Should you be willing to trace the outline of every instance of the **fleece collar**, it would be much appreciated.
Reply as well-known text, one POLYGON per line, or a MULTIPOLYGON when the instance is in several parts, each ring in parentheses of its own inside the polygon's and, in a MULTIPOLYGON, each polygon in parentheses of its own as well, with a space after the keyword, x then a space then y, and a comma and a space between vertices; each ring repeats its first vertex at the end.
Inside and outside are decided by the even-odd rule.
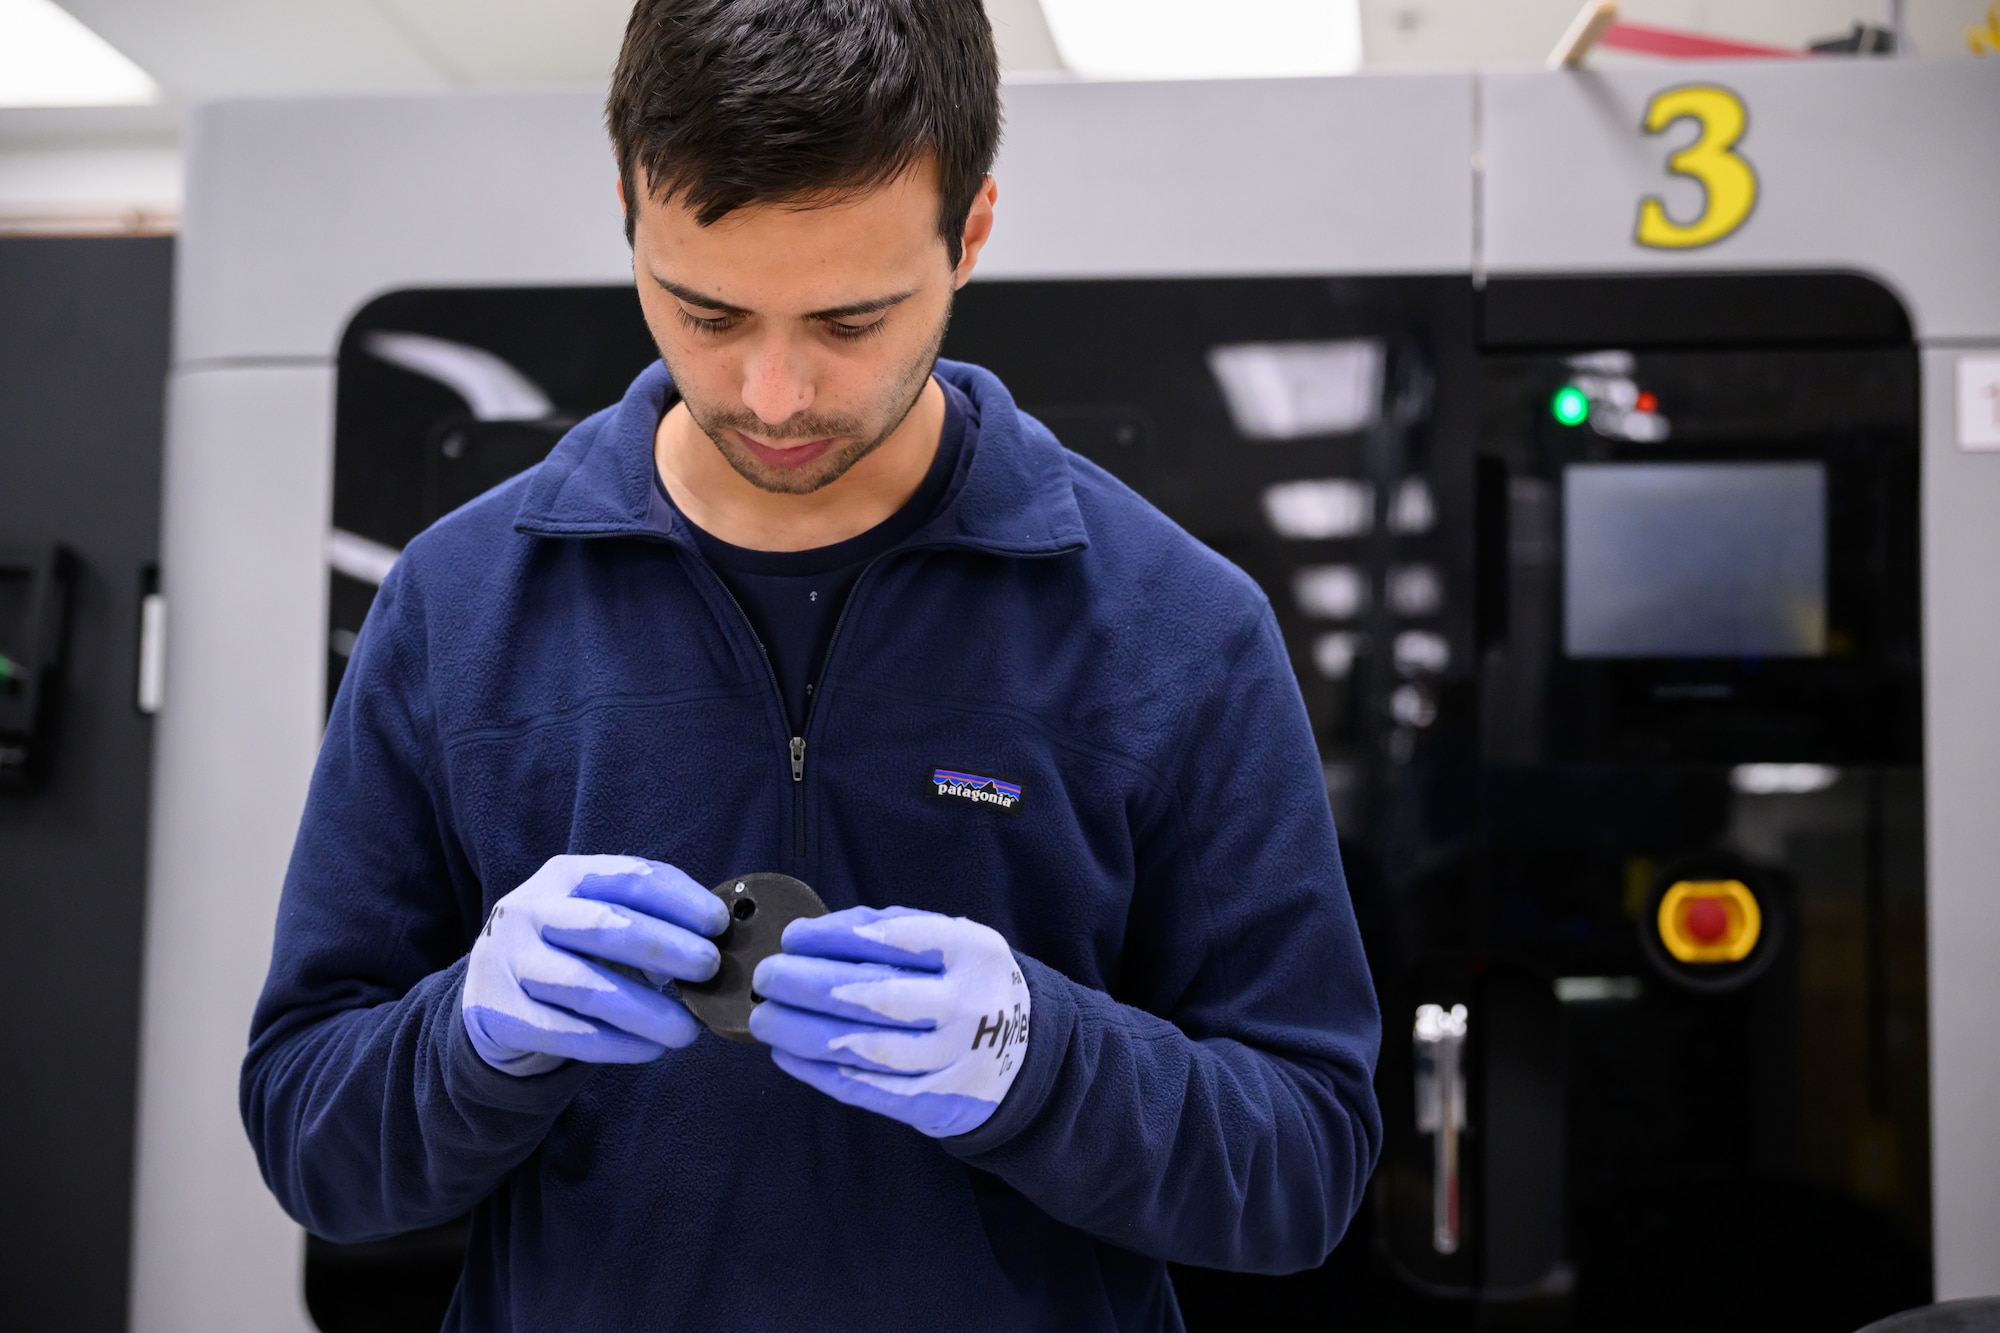
MULTIPOLYGON (((1064 453, 1049 431, 1021 414, 999 378, 975 365, 939 360, 934 373, 963 392, 974 406, 970 465, 938 516, 909 542, 962 547, 1003 555, 1046 556, 1079 549, 1087 544, 1064 453)), ((667 536, 688 541, 685 519, 656 500, 653 437, 673 390, 665 365, 657 361, 634 380, 619 404, 572 429, 532 475, 515 522, 518 532, 550 537, 667 536)))

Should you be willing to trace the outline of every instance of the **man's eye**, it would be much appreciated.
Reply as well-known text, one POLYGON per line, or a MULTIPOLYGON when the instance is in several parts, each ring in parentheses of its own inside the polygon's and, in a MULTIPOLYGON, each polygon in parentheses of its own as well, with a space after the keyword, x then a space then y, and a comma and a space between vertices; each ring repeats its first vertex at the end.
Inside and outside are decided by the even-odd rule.
POLYGON ((829 321, 826 326, 832 335, 843 340, 858 340, 869 336, 882 329, 886 316, 880 316, 863 323, 850 323, 839 321, 829 321))
POLYGON ((683 324, 694 331, 708 333, 718 333, 726 330, 736 322, 736 316, 728 314, 720 314, 713 316, 700 316, 693 313, 683 306, 677 306, 676 310, 683 324))

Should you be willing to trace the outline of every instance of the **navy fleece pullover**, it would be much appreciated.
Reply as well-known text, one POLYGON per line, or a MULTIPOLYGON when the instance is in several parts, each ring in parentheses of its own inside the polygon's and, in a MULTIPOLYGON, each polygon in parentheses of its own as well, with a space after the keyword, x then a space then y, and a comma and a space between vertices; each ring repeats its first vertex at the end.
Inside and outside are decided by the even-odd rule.
POLYGON ((653 483, 652 438, 671 385, 657 364, 530 471, 447 517, 413 542, 381 588, 334 704, 284 889, 272 963, 241 1077, 241 1110, 266 1180, 290 1214, 323 1238, 358 1242, 473 1214, 470 1246, 450 1329, 1178 1329, 1165 1261, 1278 1273, 1318 1264, 1355 1211, 1381 1139, 1371 1080, 1380 1031, 1311 733, 1269 605, 1252 583, 1098 468, 1065 451, 982 369, 946 362, 936 372, 967 395, 975 414, 948 498, 928 523, 869 566, 855 584, 806 727, 803 779, 794 781, 790 727, 754 635, 653 483), (1022 1074, 986 1125, 942 1142, 827 1098, 785 1076, 762 1048, 703 1038, 647 1066, 569 1066, 526 1080, 491 1070, 470 1047, 458 1010, 465 956, 489 908, 553 854, 628 853, 675 864, 705 884, 758 869, 803 877, 831 907, 899 904, 974 918, 1009 940, 1032 988, 1033 1028, 1022 1074), (937 794, 939 768, 1019 785, 1014 809, 937 794))

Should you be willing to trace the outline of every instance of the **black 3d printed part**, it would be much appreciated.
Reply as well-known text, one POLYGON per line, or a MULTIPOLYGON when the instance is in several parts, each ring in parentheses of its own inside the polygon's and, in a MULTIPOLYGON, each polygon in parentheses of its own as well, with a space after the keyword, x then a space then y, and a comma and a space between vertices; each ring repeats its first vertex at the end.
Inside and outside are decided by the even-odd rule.
POLYGON ((794 877, 776 873, 759 873, 732 877, 711 890, 730 907, 730 924, 716 942, 722 960, 715 978, 703 983, 678 982, 678 990, 692 1014, 718 1036, 747 1044, 754 1040, 748 1029, 748 1015, 759 999, 752 991, 752 978, 758 962, 781 951, 782 932, 791 921, 825 915, 828 909, 809 886, 794 877))

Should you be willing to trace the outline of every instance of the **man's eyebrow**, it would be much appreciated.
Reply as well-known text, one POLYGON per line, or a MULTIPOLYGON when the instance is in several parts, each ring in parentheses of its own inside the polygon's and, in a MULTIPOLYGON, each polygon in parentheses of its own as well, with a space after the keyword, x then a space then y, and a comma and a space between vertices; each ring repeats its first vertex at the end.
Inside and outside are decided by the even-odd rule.
MULTIPOLYGON (((902 292, 809 313, 805 318, 821 321, 847 319, 878 313, 898 305, 914 296, 915 290, 902 292)), ((669 280, 652 273, 653 282, 687 304, 732 315, 743 315, 753 313, 669 280)))
POLYGON ((656 274, 651 274, 655 283, 685 303, 733 315, 750 314, 748 310, 730 304, 667 280, 656 274))
POLYGON ((911 290, 846 305, 812 312, 806 318, 823 321, 852 318, 881 312, 902 303, 917 294, 911 290))

